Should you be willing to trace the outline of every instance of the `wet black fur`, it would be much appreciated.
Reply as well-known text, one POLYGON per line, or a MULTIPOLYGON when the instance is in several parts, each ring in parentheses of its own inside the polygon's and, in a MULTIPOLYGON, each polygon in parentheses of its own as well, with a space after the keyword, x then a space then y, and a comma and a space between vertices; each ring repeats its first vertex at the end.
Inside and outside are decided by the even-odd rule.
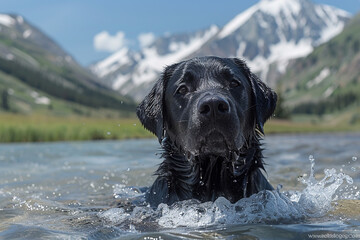
POLYGON ((247 129, 246 138, 240 154, 232 156, 230 151, 221 156, 208 154, 204 155, 188 156, 180 144, 173 141, 165 129, 170 125, 165 108, 164 95, 168 88, 168 82, 175 70, 181 68, 191 60, 172 65, 166 68, 164 72, 153 88, 138 107, 137 114, 143 125, 157 136, 163 149, 162 158, 164 159, 156 173, 158 176, 146 195, 147 201, 154 207, 161 203, 171 204, 177 201, 189 199, 197 199, 201 201, 212 201, 221 196, 227 198, 230 202, 235 202, 242 198, 246 197, 265 189, 272 190, 272 187, 261 172, 264 168, 262 151, 260 141, 263 131, 263 126, 267 119, 273 114, 276 104, 276 94, 253 74, 242 60, 236 59, 226 59, 214 57, 195 58, 198 63, 212 61, 228 68, 235 68, 234 73, 240 70, 251 88, 251 100, 254 104, 247 115, 251 130, 247 129))

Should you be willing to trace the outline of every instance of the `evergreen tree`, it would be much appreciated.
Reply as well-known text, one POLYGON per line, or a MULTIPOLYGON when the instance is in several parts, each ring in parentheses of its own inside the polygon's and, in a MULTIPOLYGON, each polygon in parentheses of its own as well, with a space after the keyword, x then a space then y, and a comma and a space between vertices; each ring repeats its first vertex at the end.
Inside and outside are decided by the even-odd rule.
POLYGON ((282 89, 279 85, 277 92, 277 102, 275 112, 274 111, 275 118, 282 119, 289 119, 290 117, 290 113, 289 109, 285 106, 285 100, 283 96, 282 89))
POLYGON ((1 106, 4 110, 8 111, 10 109, 8 99, 9 95, 7 89, 4 89, 1 94, 1 100, 2 98, 1 106))

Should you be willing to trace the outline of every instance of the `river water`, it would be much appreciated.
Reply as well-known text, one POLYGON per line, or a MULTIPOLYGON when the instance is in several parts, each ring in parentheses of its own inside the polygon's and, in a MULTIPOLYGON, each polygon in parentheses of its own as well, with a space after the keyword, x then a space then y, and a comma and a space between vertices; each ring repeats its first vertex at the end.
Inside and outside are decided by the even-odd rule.
POLYGON ((278 190, 262 192, 233 204, 221 197, 214 202, 202 203, 194 201, 184 201, 171 206, 162 204, 156 209, 152 209, 143 202, 142 187, 151 185, 154 180, 153 172, 161 161, 159 157, 160 147, 155 139, 145 140, 21 144, 0 144, 0 239, 240 239, 360 239, 360 159, 360 133, 343 134, 277 135, 266 136, 264 141, 267 176, 274 187, 278 186, 278 190))

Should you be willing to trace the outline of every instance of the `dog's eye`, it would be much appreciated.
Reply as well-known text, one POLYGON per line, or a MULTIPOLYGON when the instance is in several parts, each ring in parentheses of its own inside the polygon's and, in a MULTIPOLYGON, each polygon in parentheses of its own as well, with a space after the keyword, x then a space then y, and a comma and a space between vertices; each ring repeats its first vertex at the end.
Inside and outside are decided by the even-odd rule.
POLYGON ((240 82, 236 80, 232 80, 230 83, 230 88, 235 88, 239 86, 240 86, 240 82))
POLYGON ((182 95, 184 95, 189 92, 189 89, 186 87, 188 86, 182 85, 178 87, 180 88, 177 89, 177 93, 178 93, 182 95))

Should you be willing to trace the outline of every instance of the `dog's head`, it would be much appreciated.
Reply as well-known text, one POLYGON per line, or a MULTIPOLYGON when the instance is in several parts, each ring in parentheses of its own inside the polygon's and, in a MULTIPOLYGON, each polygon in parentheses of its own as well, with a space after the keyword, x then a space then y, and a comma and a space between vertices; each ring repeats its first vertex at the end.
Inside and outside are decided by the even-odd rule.
POLYGON ((161 142, 165 135, 184 153, 190 153, 194 155, 223 155, 232 151, 239 151, 254 133, 255 129, 262 133, 265 121, 273 114, 276 104, 276 94, 253 74, 242 60, 234 58, 202 57, 181 62, 167 67, 153 88, 137 108, 137 114, 144 127, 154 133, 161 142))

